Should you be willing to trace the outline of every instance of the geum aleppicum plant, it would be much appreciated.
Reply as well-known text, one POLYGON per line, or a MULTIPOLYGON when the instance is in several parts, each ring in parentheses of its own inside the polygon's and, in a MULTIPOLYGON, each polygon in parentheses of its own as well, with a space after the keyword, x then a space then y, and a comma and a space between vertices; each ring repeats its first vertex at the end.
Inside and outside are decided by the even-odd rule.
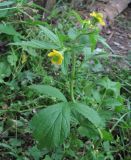
POLYGON ((19 45, 26 49, 29 54, 28 48, 33 47, 31 48, 38 49, 46 49, 51 51, 47 55, 51 60, 52 65, 58 65, 62 67, 62 73, 69 77, 70 89, 69 93, 70 93, 68 100, 65 95, 58 89, 54 87, 46 85, 40 84, 42 85, 31 85, 30 88, 35 91, 39 94, 43 94, 57 99, 58 103, 47 107, 41 110, 32 118, 31 123, 31 127, 33 131, 33 134, 38 143, 40 147, 49 148, 53 148, 63 144, 65 139, 69 136, 70 132, 70 125, 73 119, 75 119, 81 123, 80 118, 81 117, 86 121, 94 125, 101 137, 101 130, 104 125, 103 121, 97 112, 93 108, 89 107, 85 104, 81 103, 76 100, 75 94, 75 90, 77 87, 75 84, 75 80, 77 79, 76 74, 77 70, 76 69, 76 62, 79 55, 83 53, 83 52, 87 47, 92 53, 96 47, 97 42, 99 41, 106 45, 106 47, 109 47, 105 42, 103 38, 99 36, 99 30, 97 26, 97 23, 104 25, 104 21, 102 18, 101 14, 97 13, 96 14, 92 13, 91 16, 94 17, 89 20, 82 20, 78 14, 74 12, 76 17, 80 20, 80 26, 75 26, 69 29, 68 33, 64 35, 64 39, 62 34, 57 32, 56 30, 56 34, 47 28, 39 25, 41 36, 43 33, 44 40, 36 40, 17 42, 12 45, 19 45))

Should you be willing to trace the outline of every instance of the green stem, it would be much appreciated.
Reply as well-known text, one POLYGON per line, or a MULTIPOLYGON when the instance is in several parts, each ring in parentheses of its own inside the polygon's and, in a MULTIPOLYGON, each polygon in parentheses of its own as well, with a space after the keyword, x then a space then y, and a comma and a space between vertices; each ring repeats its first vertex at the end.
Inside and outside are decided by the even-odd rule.
POLYGON ((120 117, 110 130, 111 133, 115 128, 123 119, 127 114, 131 112, 130 110, 129 112, 127 112, 120 117))
POLYGON ((72 69, 71 74, 70 87, 71 100, 74 102, 75 102, 74 94, 74 90, 75 76, 75 69, 76 57, 74 52, 72 55, 72 69))

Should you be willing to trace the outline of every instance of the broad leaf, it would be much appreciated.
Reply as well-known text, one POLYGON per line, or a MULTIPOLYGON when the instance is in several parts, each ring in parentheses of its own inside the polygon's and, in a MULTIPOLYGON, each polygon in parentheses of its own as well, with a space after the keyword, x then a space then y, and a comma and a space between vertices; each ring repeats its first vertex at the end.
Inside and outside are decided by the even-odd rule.
POLYGON ((26 47, 30 47, 38 49, 55 49, 60 48, 58 46, 50 42, 44 41, 34 40, 30 40, 32 41, 25 41, 13 43, 9 43, 12 45, 16 45, 24 47, 25 46, 26 47))
POLYGON ((83 117, 87 119, 98 128, 100 128, 104 126, 103 122, 101 118, 97 112, 93 109, 84 104, 78 103, 73 103, 71 104, 72 108, 72 112, 77 112, 79 117, 79 114, 83 116, 83 117))
POLYGON ((42 26, 39 26, 41 30, 41 32, 42 32, 51 40, 58 45, 60 45, 60 41, 57 35, 55 34, 47 28, 42 26))
POLYGON ((42 94, 54 97, 59 99, 60 100, 67 102, 65 101, 67 101, 65 97, 60 91, 60 90, 54 87, 47 85, 31 85, 30 88, 33 89, 39 93, 42 94))
POLYGON ((51 148, 56 147, 63 143, 63 142, 70 132, 70 108, 68 104, 69 103, 61 103, 54 105, 50 106, 47 108, 42 110, 37 114, 34 116, 31 122, 31 126, 33 130, 33 134, 36 139, 39 143, 39 146, 42 147, 51 148))

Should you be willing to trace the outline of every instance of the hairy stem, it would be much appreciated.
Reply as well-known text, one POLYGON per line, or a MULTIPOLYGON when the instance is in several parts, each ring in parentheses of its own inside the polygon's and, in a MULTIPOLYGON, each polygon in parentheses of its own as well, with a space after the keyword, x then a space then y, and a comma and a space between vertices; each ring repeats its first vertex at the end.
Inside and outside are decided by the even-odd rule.
POLYGON ((72 55, 72 69, 71 74, 70 87, 71 100, 74 102, 75 102, 74 94, 74 90, 75 76, 75 69, 76 57, 74 52, 72 55))

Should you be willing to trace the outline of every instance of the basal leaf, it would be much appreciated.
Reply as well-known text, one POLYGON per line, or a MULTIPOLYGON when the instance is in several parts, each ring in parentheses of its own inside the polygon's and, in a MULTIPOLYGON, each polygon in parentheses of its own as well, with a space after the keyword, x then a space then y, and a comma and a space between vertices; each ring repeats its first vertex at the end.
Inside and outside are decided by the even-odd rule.
POLYGON ((78 103, 73 103, 71 104, 72 108, 72 112, 77 112, 79 117, 79 114, 83 116, 83 117, 87 119, 98 128, 100 128, 104 126, 104 124, 101 118, 97 112, 93 109, 84 104, 78 103))
POLYGON ((54 87, 47 85, 31 85, 30 88, 35 90, 36 91, 40 94, 42 94, 54 97, 59 99, 60 100, 67 102, 65 101, 67 101, 65 97, 60 91, 60 90, 54 87))
POLYGON ((53 148, 58 146, 63 143, 63 142, 68 135, 70 131, 70 108, 68 104, 69 103, 60 103, 48 107, 48 108, 42 110, 32 118, 31 122, 31 126, 33 130, 33 134, 36 139, 39 143, 39 146, 42 147, 49 148, 53 148))

